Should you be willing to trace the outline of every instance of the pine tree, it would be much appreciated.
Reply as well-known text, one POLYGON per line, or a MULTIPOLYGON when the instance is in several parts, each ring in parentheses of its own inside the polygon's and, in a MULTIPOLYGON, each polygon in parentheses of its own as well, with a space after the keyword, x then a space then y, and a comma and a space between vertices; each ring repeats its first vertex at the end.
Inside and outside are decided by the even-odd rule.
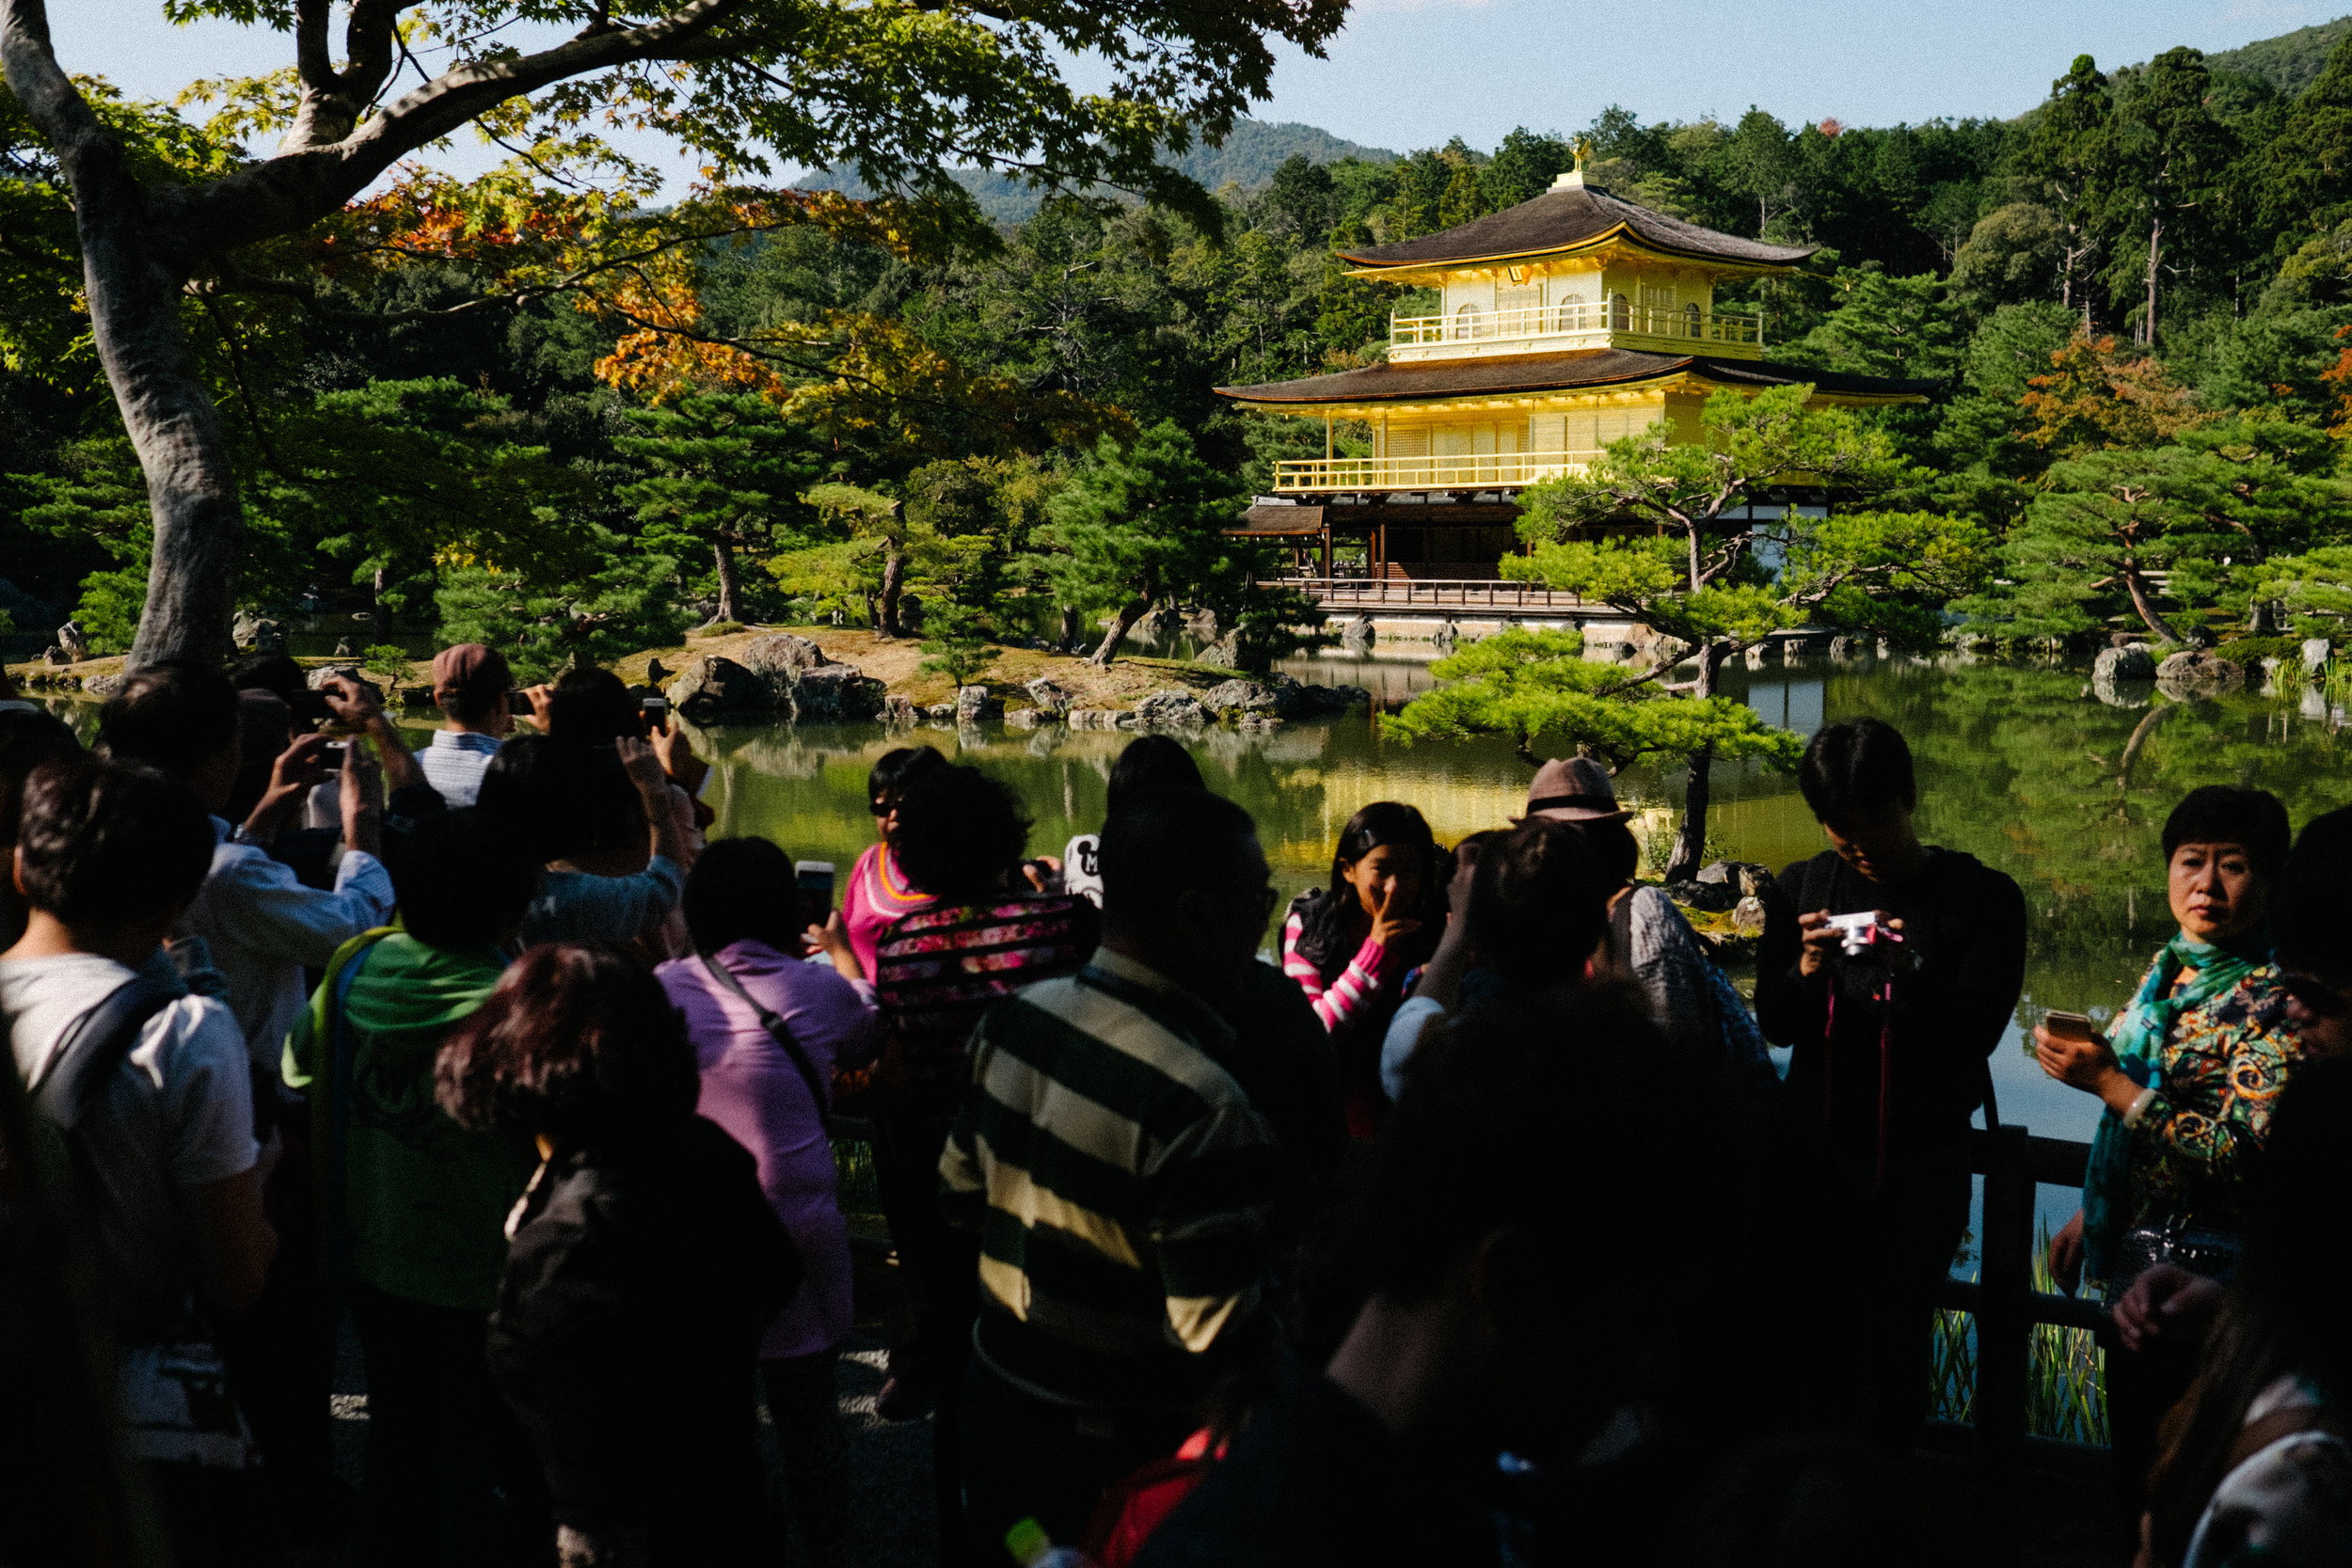
POLYGON ((626 417, 642 435, 616 438, 614 447, 650 470, 648 477, 617 489, 617 499, 635 508, 646 547, 683 559, 706 555, 712 561, 717 621, 746 620, 739 556, 773 543, 777 531, 806 515, 797 498, 822 471, 822 461, 807 433, 785 423, 768 400, 755 394, 691 394, 668 406, 628 410, 626 417))

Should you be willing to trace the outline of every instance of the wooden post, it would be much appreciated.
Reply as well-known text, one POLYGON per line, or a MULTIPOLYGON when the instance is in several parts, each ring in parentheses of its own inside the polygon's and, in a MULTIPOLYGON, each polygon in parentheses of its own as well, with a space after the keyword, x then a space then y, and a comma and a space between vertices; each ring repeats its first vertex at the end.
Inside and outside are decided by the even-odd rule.
POLYGON ((1980 1296, 1975 1324, 1977 1345, 1976 1434, 1980 1457, 1991 1464, 2010 1465, 2021 1455, 2026 1432, 2026 1397, 2029 1368, 2032 1230, 2036 1185, 2028 1164, 2028 1132, 2025 1126, 2004 1124, 1980 1136, 1986 1148, 1980 1236, 1980 1296))
POLYGON ((1331 415, 1326 414, 1326 451, 1325 458, 1327 466, 1335 457, 1334 430, 1334 420, 1331 415))

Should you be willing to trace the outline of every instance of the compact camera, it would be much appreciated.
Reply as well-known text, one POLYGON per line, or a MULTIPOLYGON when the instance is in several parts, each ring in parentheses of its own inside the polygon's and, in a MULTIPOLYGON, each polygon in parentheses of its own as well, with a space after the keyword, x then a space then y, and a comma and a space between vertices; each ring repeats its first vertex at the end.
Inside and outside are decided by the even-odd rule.
POLYGON ((1842 952, 1850 957, 1858 956, 1871 946, 1882 943, 1898 943, 1902 941, 1901 934, 1880 922, 1875 911, 1829 915, 1825 924, 1840 932, 1842 952))

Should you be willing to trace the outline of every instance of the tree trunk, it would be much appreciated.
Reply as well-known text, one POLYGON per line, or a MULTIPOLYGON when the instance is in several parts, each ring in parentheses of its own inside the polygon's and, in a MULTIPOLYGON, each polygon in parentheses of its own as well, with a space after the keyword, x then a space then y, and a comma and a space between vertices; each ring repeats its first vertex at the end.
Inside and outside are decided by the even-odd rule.
POLYGON ((2146 294, 2144 328, 2144 342, 2153 351, 2156 344, 2158 277, 2163 226, 2160 214, 2153 219, 2145 283, 2146 294))
POLYGON ((2120 571, 2135 609, 2152 632, 2168 646, 2184 646, 2185 640, 2172 629, 2154 603, 2147 583, 2137 566, 2127 562, 2120 571))
MULTIPOLYGON (((1666 872, 1668 882, 1692 878, 1704 863, 1713 753, 1712 742, 1687 756, 1688 775, 1684 815, 1666 872)), ((1692 697, 1703 702, 1715 695, 1716 675, 1730 648, 1728 644, 1709 641, 1700 648, 1698 678, 1692 697)))
POLYGON ((1077 608, 1064 605, 1060 609, 1060 626, 1059 648, 1064 651, 1073 651, 1079 647, 1084 634, 1084 621, 1082 613, 1077 608))
POLYGON ((392 630, 392 613, 385 599, 384 593, 386 571, 380 561, 373 569, 372 588, 372 608, 375 631, 379 641, 388 640, 392 630))
POLYGON ((716 620, 738 622, 741 621, 740 589, 736 558, 728 541, 722 536, 714 540, 713 546, 718 594, 716 620))
POLYGON ((1110 665, 1132 628, 1151 609, 1151 599, 1139 598, 1122 607, 1116 615, 1103 640, 1089 658, 1089 662, 1106 668, 1110 665))
POLYGON ((899 603, 909 559, 902 553, 894 551, 886 557, 880 600, 880 618, 878 628, 882 635, 891 639, 904 636, 899 618, 899 603))
POLYGON ((56 65, 41 18, 11 10, 0 18, 0 55, 10 88, 54 146, 72 193, 84 261, 87 306, 98 353, 147 481, 154 537, 144 610, 126 666, 134 670, 175 655, 219 660, 233 652, 230 628, 244 531, 240 500, 221 422, 198 367, 179 314, 184 275, 167 261, 147 219, 146 195, 129 171, 122 144, 97 119, 56 65))

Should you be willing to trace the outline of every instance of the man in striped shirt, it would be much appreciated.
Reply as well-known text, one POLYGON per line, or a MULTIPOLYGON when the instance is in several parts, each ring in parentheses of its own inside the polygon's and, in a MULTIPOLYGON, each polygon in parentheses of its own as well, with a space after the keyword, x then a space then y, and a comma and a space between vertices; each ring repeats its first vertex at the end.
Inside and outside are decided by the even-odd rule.
POLYGON ((1272 1345, 1260 1300, 1268 1221, 1281 1180, 1276 1142, 1232 1077, 1213 1059, 1232 1037, 1209 1004, 1247 975, 1275 898, 1248 814, 1202 790, 1159 790, 1124 805, 1104 831, 1100 860, 1105 893, 1104 945, 1078 975, 1037 985, 990 1010, 972 1037, 972 1078, 939 1168, 948 1217, 979 1236, 981 1311, 961 1411, 967 1529, 983 1560, 1000 1560, 1007 1528, 1033 1514, 1055 1541, 1075 1542, 1104 1488, 1149 1459, 1168 1455, 1198 1421, 1198 1406, 1213 1376, 1272 1345))

